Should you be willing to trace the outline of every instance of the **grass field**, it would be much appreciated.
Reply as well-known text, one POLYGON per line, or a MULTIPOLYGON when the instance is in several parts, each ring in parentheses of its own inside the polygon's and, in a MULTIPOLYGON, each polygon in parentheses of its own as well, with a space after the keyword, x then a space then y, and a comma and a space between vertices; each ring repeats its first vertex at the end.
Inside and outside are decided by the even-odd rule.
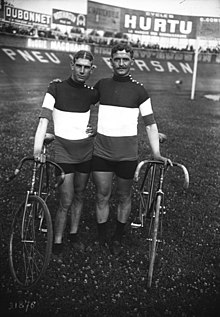
MULTIPOLYGON (((220 262, 219 252, 220 246, 220 217, 219 213, 220 197, 220 180, 219 176, 220 150, 219 144, 220 132, 220 103, 200 97, 193 101, 187 96, 159 94, 152 96, 155 115, 160 131, 168 135, 168 141, 161 147, 162 154, 186 166, 190 175, 190 186, 187 191, 183 191, 181 174, 173 172, 164 190, 167 194, 164 230, 165 243, 155 270, 153 285, 150 290, 146 288, 148 257, 145 230, 133 231, 128 227, 124 240, 122 256, 115 258, 109 254, 100 254, 94 244, 96 237, 96 226, 94 210, 94 184, 90 181, 87 190, 83 215, 80 226, 80 235, 87 248, 85 253, 74 253, 65 237, 66 254, 61 261, 52 260, 45 276, 37 288, 32 291, 23 291, 16 288, 9 271, 7 255, 9 231, 14 209, 20 200, 25 187, 26 172, 21 174, 14 182, 5 184, 4 180, 11 173, 22 156, 32 154, 34 135, 37 125, 42 96, 36 92, 33 96, 8 96, 0 101, 0 136, 1 158, 0 175, 1 197, 0 203, 1 217, 1 296, 3 300, 1 306, 2 316, 109 316, 138 316, 142 317, 167 316, 199 316, 217 316, 220 308, 219 302, 220 262)), ((149 157, 149 150, 141 121, 139 127, 140 136, 139 141, 140 159, 149 157)), ((111 200, 111 212, 109 222, 109 231, 113 231, 116 215, 116 199, 114 195, 111 200)), ((136 185, 133 186, 133 203, 130 221, 137 207, 136 185)), ((57 207, 56 196, 50 208, 53 218, 57 207)))

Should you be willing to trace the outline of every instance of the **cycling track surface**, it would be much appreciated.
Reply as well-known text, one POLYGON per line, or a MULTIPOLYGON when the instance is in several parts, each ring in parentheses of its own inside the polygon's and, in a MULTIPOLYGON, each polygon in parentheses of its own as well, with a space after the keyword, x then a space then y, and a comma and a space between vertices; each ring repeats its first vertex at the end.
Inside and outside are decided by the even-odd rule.
MULTIPOLYGON (((34 94, 44 93, 50 81, 55 78, 66 79, 70 74, 70 53, 62 52, 30 49, 14 47, 0 47, 0 89, 2 98, 16 98, 17 95, 34 94)), ((137 80, 143 83, 149 92, 153 94, 166 91, 169 94, 182 94, 190 96, 192 85, 193 62, 189 62, 185 63, 173 60, 165 61, 137 58, 132 69, 132 76, 137 80), (176 84, 177 80, 181 80, 181 85, 176 84)), ((198 63, 196 82, 195 94, 220 94, 220 63, 198 63)), ((104 54, 95 54, 95 63, 96 67, 87 84, 93 85, 100 78, 111 76, 112 71, 109 65, 109 56, 104 54)))

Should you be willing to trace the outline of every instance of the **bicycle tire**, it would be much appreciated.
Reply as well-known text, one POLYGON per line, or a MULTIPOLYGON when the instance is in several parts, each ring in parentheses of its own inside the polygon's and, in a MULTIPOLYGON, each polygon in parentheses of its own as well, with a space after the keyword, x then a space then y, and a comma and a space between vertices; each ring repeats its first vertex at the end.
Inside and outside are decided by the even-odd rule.
POLYGON ((145 171, 140 187, 138 191, 139 201, 139 205, 137 209, 136 216, 134 220, 131 224, 132 229, 133 228, 137 228, 144 227, 146 222, 146 217, 149 221, 150 216, 149 209, 150 204, 151 206, 151 200, 153 189, 151 185, 154 181, 154 176, 152 176, 153 170, 153 166, 149 166, 145 171))
POLYGON ((53 231, 51 218, 49 210, 46 204, 42 198, 36 195, 28 195, 27 204, 24 200, 16 212, 13 219, 10 238, 9 249, 9 264, 12 275, 15 281, 21 288, 30 289, 38 283, 45 271, 49 263, 52 250, 53 231), (23 230, 23 241, 21 234, 23 230), (27 207, 25 211, 25 206, 27 207))
POLYGON ((151 218, 151 222, 149 232, 149 264, 148 277, 147 286, 150 287, 151 287, 152 283, 153 274, 155 259, 156 255, 157 247, 159 240, 157 239, 158 235, 159 223, 160 211, 161 207, 162 195, 159 194, 156 196, 154 213, 151 218))

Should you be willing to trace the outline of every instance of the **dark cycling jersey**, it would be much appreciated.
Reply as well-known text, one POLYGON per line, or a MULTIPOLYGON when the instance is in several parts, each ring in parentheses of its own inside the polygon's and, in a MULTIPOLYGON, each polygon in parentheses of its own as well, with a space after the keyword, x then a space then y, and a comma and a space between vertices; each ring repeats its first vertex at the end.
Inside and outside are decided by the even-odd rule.
POLYGON ((94 146, 94 155, 110 160, 116 161, 135 160, 138 158, 138 146, 137 133, 138 117, 140 112, 144 120, 146 126, 155 123, 150 99, 148 94, 143 85, 133 79, 130 75, 125 77, 119 77, 114 75, 112 78, 105 78, 97 82, 94 88, 98 90, 100 97, 100 101, 98 121, 97 134, 94 146))
POLYGON ((48 88, 47 92, 45 96, 40 117, 50 120, 52 114, 54 125, 54 132, 56 137, 54 145, 55 151, 55 160, 59 163, 79 163, 91 159, 93 148, 93 138, 89 137, 86 131, 90 115, 90 105, 98 102, 98 94, 96 90, 83 83, 77 83, 73 81, 71 77, 66 80, 56 83, 51 83, 48 88))

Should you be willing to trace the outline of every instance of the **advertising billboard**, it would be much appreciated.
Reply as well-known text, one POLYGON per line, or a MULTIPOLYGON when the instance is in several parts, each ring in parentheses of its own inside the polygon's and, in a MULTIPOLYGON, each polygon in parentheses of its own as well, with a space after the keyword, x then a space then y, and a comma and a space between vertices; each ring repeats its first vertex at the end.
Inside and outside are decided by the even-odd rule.
POLYGON ((85 28, 86 26, 86 16, 87 15, 78 13, 66 11, 57 9, 53 9, 52 12, 52 23, 57 24, 82 28, 85 28))
POLYGON ((51 16, 49 15, 35 12, 9 6, 5 6, 5 20, 11 22, 16 22, 20 23, 34 25, 32 24, 43 25, 49 27, 51 23, 51 16))
POLYGON ((198 31, 198 35, 200 38, 211 39, 220 39, 220 18, 214 17, 200 17, 199 22, 198 31))
POLYGON ((102 4, 91 1, 88 1, 87 23, 87 28, 91 29, 108 31, 113 32, 120 32, 120 22, 121 8, 109 5, 102 4))
POLYGON ((125 33, 136 34, 141 34, 155 36, 173 37, 180 38, 189 38, 193 39, 196 38, 197 17, 190 16, 176 15, 171 14, 150 12, 123 8, 121 8, 121 32, 125 33))

